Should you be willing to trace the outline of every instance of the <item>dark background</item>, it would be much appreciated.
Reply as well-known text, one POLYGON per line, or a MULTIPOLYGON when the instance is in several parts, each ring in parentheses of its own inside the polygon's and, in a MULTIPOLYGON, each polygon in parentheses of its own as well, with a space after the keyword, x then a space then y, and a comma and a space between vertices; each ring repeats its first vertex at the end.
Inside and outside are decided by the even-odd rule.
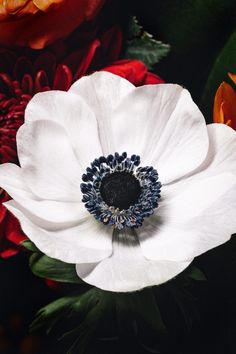
MULTIPOLYGON (((138 18, 146 30, 153 34, 155 38, 171 45, 171 50, 168 56, 156 65, 156 71, 160 75, 168 82, 177 83, 186 87, 191 93, 195 101, 204 112, 204 108, 201 104, 201 99, 206 81, 213 65, 219 53, 236 27, 236 5, 235 1, 229 0, 181 0, 183 1, 171 0, 160 1, 152 0, 140 1, 130 0, 130 10, 135 9, 138 18)), ((210 123, 211 119, 209 114, 207 118, 210 123)), ((212 105, 213 101, 208 103, 212 105)))
MULTIPOLYGON (((120 11, 112 15, 114 22, 120 22, 127 29, 127 13, 135 14, 144 28, 158 39, 171 45, 171 51, 168 57, 162 60, 155 68, 156 72, 168 82, 175 82, 187 87, 196 102, 204 112, 204 108, 201 104, 201 98, 205 83, 214 62, 229 36, 235 28, 235 16, 236 10, 235 1, 173 1, 169 0, 163 1, 150 0, 140 1, 131 0, 121 3, 120 11)), ((203 255, 196 260, 196 264, 206 273, 207 281, 194 284, 190 291, 195 301, 195 308, 182 308, 173 302, 165 293, 165 286, 160 292, 159 305, 169 330, 169 334, 162 343, 160 351, 150 351, 142 349, 138 346, 136 338, 125 338, 113 347, 108 345, 97 347, 94 353, 112 354, 129 353, 200 354, 236 354, 236 243, 233 239, 226 244, 203 255)), ((28 334, 27 329, 36 311, 44 305, 63 294, 64 290, 58 289, 50 289, 43 280, 35 277, 29 270, 27 251, 6 260, 0 259, 0 354, 64 354, 67 350, 60 344, 56 344, 55 338, 49 338, 42 333, 28 334)), ((207 120, 211 122, 211 117, 208 113, 207 120)))

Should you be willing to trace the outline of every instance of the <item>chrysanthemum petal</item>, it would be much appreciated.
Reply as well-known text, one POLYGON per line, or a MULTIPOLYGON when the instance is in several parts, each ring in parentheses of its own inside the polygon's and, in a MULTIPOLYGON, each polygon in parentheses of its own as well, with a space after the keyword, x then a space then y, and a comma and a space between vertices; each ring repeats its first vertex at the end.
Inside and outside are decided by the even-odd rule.
POLYGON ((32 122, 38 120, 52 120, 63 126, 67 133, 78 160, 82 168, 84 169, 98 156, 102 155, 101 145, 99 139, 97 122, 93 112, 82 98, 75 94, 61 91, 50 91, 48 92, 38 93, 31 100, 26 108, 25 116, 26 122, 32 122))
POLYGON ((24 177, 28 185, 32 192, 42 199, 64 201, 81 201, 80 187, 82 171, 75 156, 64 128, 55 122, 46 120, 30 122, 25 123, 19 130, 17 136, 17 144, 19 161, 24 172, 24 177))
POLYGON ((172 278, 181 272, 189 265, 190 261, 184 262, 158 261, 152 261, 145 259, 142 253, 137 236, 133 230, 127 229, 121 232, 115 231, 113 235, 113 252, 111 256, 98 263, 85 264, 77 263, 76 268, 77 274, 87 283, 108 291, 125 292, 138 290, 148 286, 161 284, 172 278))
MULTIPOLYGON (((116 75, 106 72, 97 72, 92 75, 83 77, 74 84, 72 86, 69 91, 74 93, 83 98, 91 108, 96 116, 99 129, 99 135, 104 156, 116 151, 116 147, 113 142, 115 138, 114 134, 118 133, 112 131, 112 127, 113 113, 118 105, 126 95, 134 90, 135 88, 130 82, 116 75)), ((124 139, 128 136, 130 132, 126 130, 126 136, 121 137, 124 139)), ((120 119, 120 124, 124 124, 124 120, 120 119)), ((128 105, 132 105, 131 101, 128 105)))
POLYGON ((76 226, 63 229, 61 228, 57 230, 43 229, 36 224, 37 218, 33 217, 30 219, 30 213, 24 213, 22 208, 19 208, 17 204, 14 204, 10 202, 5 203, 6 207, 19 219, 22 229, 26 235, 30 238, 40 250, 48 256, 69 263, 76 263, 80 262, 84 263, 89 262, 96 262, 108 257, 112 252, 112 231, 101 223, 99 223, 90 216, 80 220, 76 226))
POLYGON ((208 149, 208 139, 205 122, 204 118, 192 99, 188 91, 177 85, 171 84, 161 84, 157 85, 148 85, 137 88, 127 95, 120 103, 113 115, 111 121, 115 147, 117 151, 126 151, 130 154, 134 153, 141 156, 142 164, 147 165, 151 165, 157 169, 162 183, 169 183, 185 175, 200 165, 206 156, 208 149))

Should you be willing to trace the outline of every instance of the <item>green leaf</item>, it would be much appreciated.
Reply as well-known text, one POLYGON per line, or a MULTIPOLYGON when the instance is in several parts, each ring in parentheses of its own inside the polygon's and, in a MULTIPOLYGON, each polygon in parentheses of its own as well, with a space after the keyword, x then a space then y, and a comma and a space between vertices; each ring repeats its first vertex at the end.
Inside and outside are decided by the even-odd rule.
POLYGON ((190 268, 189 266, 188 273, 188 277, 196 281, 206 281, 207 279, 205 275, 202 270, 197 267, 193 266, 191 266, 190 268))
POLYGON ((71 318, 80 313, 85 314, 89 311, 91 307, 95 306, 97 302, 97 294, 96 289, 91 289, 82 294, 76 294, 60 298, 57 300, 47 305, 39 310, 34 320, 31 325, 31 330, 35 330, 40 328, 44 326, 47 328, 47 332, 50 332, 55 324, 62 319, 65 321, 66 318, 71 318))
POLYGON ((131 20, 129 25, 128 36, 131 41, 133 38, 141 36, 142 32, 142 27, 138 22, 137 18, 134 15, 131 20))
POLYGON ((117 312, 121 319, 121 326, 123 321, 129 319, 131 323, 135 320, 140 323, 156 332, 160 334, 165 334, 167 331, 166 327, 164 323, 152 288, 146 288, 141 291, 132 293, 118 294, 116 296, 117 308, 117 312))
POLYGON ((58 318, 58 319, 65 315, 64 314, 65 310, 72 307, 74 303, 78 300, 78 295, 73 295, 75 296, 69 296, 61 298, 49 304, 42 308, 37 312, 36 317, 33 322, 32 322, 30 327, 31 331, 37 330, 43 326, 44 326, 48 327, 47 328, 49 332, 51 328, 50 324, 52 319, 58 318))
POLYGON ((20 244, 28 250, 32 252, 40 252, 33 242, 31 242, 30 240, 26 240, 24 241, 20 244))
POLYGON ((230 81, 227 77, 227 72, 236 73, 236 32, 235 30, 229 38, 226 44, 218 56, 214 64, 204 89, 201 102, 203 108, 205 112, 207 112, 208 116, 212 118, 213 107, 214 101, 214 97, 217 90, 222 81, 230 81))
POLYGON ((142 27, 138 23, 136 18, 134 17, 131 23, 129 33, 129 39, 127 43, 126 51, 124 56, 125 58, 136 59, 143 61, 147 65, 148 69, 152 69, 155 64, 156 64, 164 57, 169 53, 170 46, 154 39, 152 35, 147 32, 143 31, 142 27))
POLYGON ((95 302, 91 308, 87 312, 86 316, 81 323, 77 327, 66 333, 60 339, 66 339, 75 337, 76 339, 66 354, 85 354, 88 347, 91 342, 94 338, 95 334, 101 325, 102 320, 107 312, 112 312, 113 305, 114 303, 113 299, 114 299, 112 294, 108 292, 104 292, 97 289, 92 289, 93 293, 93 298, 95 302))
MULTIPOLYGON (((80 294, 75 294, 61 298, 49 304, 41 309, 37 314, 35 319, 31 325, 31 330, 36 330, 44 326, 49 334, 54 329, 57 334, 58 331, 62 333, 59 340, 65 340, 71 346, 67 353, 70 354, 85 354, 90 343, 96 338, 96 333, 101 329, 103 321, 110 317, 112 313, 115 313, 114 296, 111 292, 105 292, 99 289, 92 288, 80 294)), ((112 324, 108 323, 109 328, 112 326, 114 321, 112 321, 112 324)))
POLYGON ((199 305, 197 301, 197 299, 194 295, 191 290, 191 287, 183 282, 175 280, 177 281, 171 282, 168 285, 168 292, 172 301, 173 304, 177 305, 178 308, 181 314, 180 320, 182 318, 183 322, 188 330, 192 329, 194 323, 199 323, 200 318, 199 305))
POLYGON ((70 264, 54 259, 42 254, 36 253, 31 255, 29 262, 30 267, 33 273, 38 276, 41 277, 53 280, 60 282, 73 283, 82 283, 81 279, 77 275, 74 264, 70 264))

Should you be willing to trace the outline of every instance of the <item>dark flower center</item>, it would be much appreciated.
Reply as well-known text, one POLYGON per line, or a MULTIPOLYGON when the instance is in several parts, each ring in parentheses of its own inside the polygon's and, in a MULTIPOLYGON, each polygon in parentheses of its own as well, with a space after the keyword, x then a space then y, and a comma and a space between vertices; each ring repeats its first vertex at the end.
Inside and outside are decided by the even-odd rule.
POLYGON ((128 209, 132 205, 133 205, 137 202, 139 198, 141 193, 141 189, 140 184, 136 177, 132 174, 127 172, 115 172, 103 178, 101 183, 100 190, 101 195, 106 204, 110 206, 113 206, 120 209, 120 210, 124 209, 128 209))
POLYGON ((136 228, 141 227, 144 219, 154 214, 154 209, 158 207, 158 203, 161 196, 161 184, 159 180, 157 171, 151 166, 139 167, 140 163, 140 156, 134 154, 128 157, 126 152, 120 154, 116 151, 114 155, 102 156, 97 158, 86 168, 86 172, 82 176, 81 191, 83 195, 82 202, 85 203, 85 207, 95 218, 106 225, 109 225, 121 230, 125 228, 136 228))

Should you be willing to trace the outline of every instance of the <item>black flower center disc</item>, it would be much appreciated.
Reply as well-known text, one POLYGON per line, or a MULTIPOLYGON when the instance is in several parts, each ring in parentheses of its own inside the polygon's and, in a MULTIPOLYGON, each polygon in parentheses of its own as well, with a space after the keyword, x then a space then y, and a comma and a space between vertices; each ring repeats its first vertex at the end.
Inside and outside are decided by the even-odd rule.
POLYGON ((107 205, 112 206, 121 210, 126 209, 138 202, 141 192, 140 184, 136 177, 130 173, 126 172, 115 172, 103 178, 101 183, 100 192, 103 199, 107 205))

